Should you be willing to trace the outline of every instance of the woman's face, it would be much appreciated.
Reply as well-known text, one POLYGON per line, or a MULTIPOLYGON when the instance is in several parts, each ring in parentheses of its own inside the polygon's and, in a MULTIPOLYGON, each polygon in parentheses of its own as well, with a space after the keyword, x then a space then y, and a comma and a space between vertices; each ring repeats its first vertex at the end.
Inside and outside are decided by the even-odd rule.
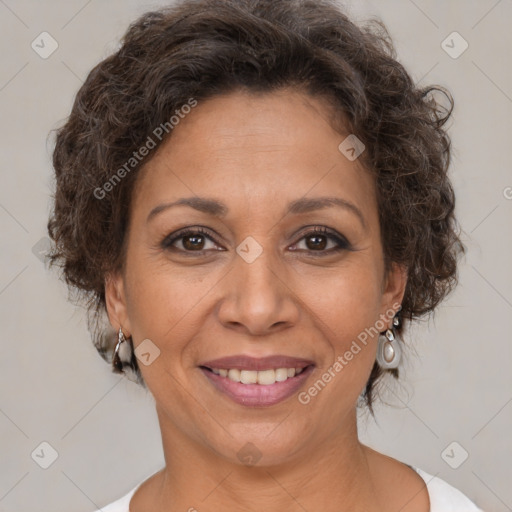
POLYGON ((389 326, 405 289, 405 273, 397 268, 385 275, 375 188, 371 175, 337 148, 350 133, 339 134, 330 126, 327 103, 297 92, 283 91, 260 95, 238 92, 201 102, 175 126, 171 137, 142 171, 132 200, 125 270, 107 283, 107 304, 111 322, 133 338, 143 376, 154 397, 164 438, 169 435, 204 451, 238 463, 246 461, 274 464, 313 454, 320 443, 354 433, 355 404, 368 379, 376 355, 375 325, 380 332, 389 326), (171 205, 187 197, 190 204, 171 205), (318 206, 322 198, 336 199, 318 206))

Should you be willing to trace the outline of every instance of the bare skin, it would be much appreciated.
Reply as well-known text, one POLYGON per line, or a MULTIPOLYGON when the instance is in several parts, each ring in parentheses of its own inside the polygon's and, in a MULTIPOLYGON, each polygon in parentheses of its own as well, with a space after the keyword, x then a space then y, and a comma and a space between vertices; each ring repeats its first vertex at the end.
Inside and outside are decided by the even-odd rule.
POLYGON ((148 387, 155 399, 167 466, 143 483, 131 499, 130 512, 224 511, 429 512, 429 497, 422 478, 404 464, 372 450, 358 441, 355 404, 366 383, 375 359, 377 338, 373 338, 305 405, 295 395, 271 406, 255 407, 239 404, 213 386, 199 367, 202 361, 238 354, 260 357, 278 354, 314 360, 314 367, 300 391, 307 391, 348 349, 361 332, 385 318, 387 327, 402 298, 406 283, 406 270, 395 265, 385 272, 375 189, 371 175, 356 161, 350 162, 337 148, 348 133, 340 134, 329 123, 328 106, 323 100, 288 90, 258 96, 239 92, 203 101, 175 127, 172 136, 142 170, 132 202, 124 270, 106 281, 107 308, 112 325, 132 337, 135 348, 147 338, 159 348, 160 354, 149 366, 139 364, 148 387), (162 209, 150 217, 153 208, 188 196, 221 200, 229 210, 222 218, 181 205, 162 209), (287 204, 299 198, 338 197, 357 208, 335 206, 285 215, 287 204), (256 240, 263 252, 249 264, 235 250, 249 236, 256 240), (259 455, 256 465, 246 465, 237 455, 250 442, 259 455), (201 226, 208 232, 178 238, 165 246, 161 242, 172 233, 201 226), (327 234, 310 234, 316 226, 327 228, 343 240, 340 251, 333 251, 339 244, 327 234))

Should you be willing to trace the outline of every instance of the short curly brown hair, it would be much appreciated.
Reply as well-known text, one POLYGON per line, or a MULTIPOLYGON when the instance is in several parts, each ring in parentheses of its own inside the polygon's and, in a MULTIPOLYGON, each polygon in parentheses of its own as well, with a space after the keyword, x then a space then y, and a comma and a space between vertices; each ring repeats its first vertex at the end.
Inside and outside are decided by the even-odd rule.
MULTIPOLYGON (((373 19, 357 27, 332 0, 184 0, 173 6, 143 14, 127 29, 119 49, 94 67, 77 94, 69 118, 57 131, 53 160, 56 179, 55 203, 47 227, 55 246, 49 260, 60 265, 67 284, 88 303, 90 326, 105 312, 105 276, 123 266, 126 227, 129 221, 130 201, 138 171, 155 154, 155 150, 112 185, 112 177, 159 126, 163 126, 173 114, 193 98, 197 101, 241 89, 251 92, 270 92, 287 86, 328 100, 334 119, 342 119, 343 126, 364 142, 366 150, 362 156, 364 166, 374 174, 377 189, 382 243, 387 269, 392 261, 408 267, 408 280, 400 314, 405 323, 432 311, 456 284, 457 255, 464 251, 454 215, 455 198, 447 173, 450 160, 450 140, 443 126, 453 111, 453 98, 443 86, 417 87, 398 60, 389 35, 381 20, 373 19), (446 106, 433 93, 442 93, 446 106)), ((383 372, 376 362, 362 396, 372 412, 372 390, 383 372)), ((95 339, 96 347, 107 361, 115 339, 106 344, 95 339)), ((156 142, 157 147, 173 134, 169 129, 156 142)), ((139 384, 145 385, 137 368, 139 384)))

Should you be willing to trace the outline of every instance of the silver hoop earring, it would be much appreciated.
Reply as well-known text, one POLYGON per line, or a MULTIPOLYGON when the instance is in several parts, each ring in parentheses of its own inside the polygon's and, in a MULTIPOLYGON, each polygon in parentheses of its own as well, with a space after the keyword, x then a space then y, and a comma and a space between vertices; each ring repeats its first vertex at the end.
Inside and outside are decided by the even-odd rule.
MULTIPOLYGON (((379 335, 376 359, 380 367, 384 369, 396 369, 399 365, 402 355, 402 350, 400 337, 393 328, 389 329, 379 335)), ((399 326, 399 320, 395 317, 393 320, 393 326, 399 326)))
POLYGON ((130 365, 133 355, 133 350, 131 344, 128 340, 124 335, 121 327, 118 332, 118 340, 113 353, 112 363, 113 371, 117 373, 125 373, 123 367, 125 363, 130 365))

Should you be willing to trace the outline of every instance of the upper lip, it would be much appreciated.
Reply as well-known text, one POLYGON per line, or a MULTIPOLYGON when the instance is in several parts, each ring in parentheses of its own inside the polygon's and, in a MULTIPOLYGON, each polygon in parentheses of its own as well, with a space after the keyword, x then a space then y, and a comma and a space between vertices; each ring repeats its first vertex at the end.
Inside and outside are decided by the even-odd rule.
POLYGON ((275 355, 258 358, 245 355, 234 355, 204 362, 199 365, 213 369, 234 369, 258 371, 270 369, 287 368, 304 368, 315 363, 310 360, 282 355, 275 355))

